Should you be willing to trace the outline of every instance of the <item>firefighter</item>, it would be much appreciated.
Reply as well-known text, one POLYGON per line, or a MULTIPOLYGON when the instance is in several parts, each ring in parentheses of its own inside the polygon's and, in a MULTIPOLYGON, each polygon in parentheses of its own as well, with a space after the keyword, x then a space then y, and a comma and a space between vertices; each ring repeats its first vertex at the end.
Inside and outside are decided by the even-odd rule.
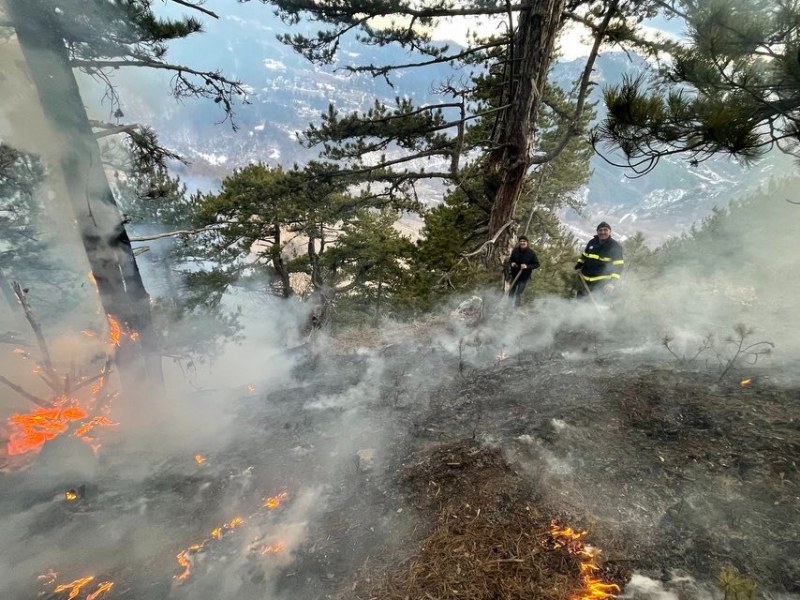
POLYGON ((603 220, 597 227, 597 235, 590 240, 574 267, 583 283, 579 291, 579 295, 586 295, 587 290, 592 293, 599 291, 610 295, 614 290, 615 285, 620 279, 624 263, 622 246, 611 235, 611 226, 603 220))
POLYGON ((511 286, 508 292, 509 300, 513 301, 515 307, 521 306, 521 295, 528 283, 533 271, 540 266, 539 260, 534 250, 530 248, 528 238, 524 236, 520 236, 518 243, 512 252, 510 258, 510 265, 509 278, 511 282, 511 286))

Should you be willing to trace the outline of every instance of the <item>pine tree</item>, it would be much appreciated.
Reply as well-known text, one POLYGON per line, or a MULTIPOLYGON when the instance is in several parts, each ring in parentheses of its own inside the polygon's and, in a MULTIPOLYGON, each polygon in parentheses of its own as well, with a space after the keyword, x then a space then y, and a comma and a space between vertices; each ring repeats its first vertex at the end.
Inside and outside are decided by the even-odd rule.
POLYGON ((477 150, 485 154, 485 169, 496 184, 483 188, 490 218, 482 239, 487 240, 486 266, 495 267, 510 248, 510 226, 531 165, 549 163, 578 132, 595 59, 603 41, 626 44, 635 34, 629 23, 652 13, 654 2, 531 0, 519 3, 473 1, 456 4, 442 0, 432 2, 349 0, 330 4, 305 0, 262 0, 274 6, 287 23, 295 24, 304 18, 320 22, 326 27, 314 36, 287 35, 282 38, 310 60, 325 64, 335 61, 342 37, 355 30, 361 43, 378 46, 396 44, 410 52, 410 59, 402 64, 345 64, 351 72, 371 74, 391 82, 397 74, 425 77, 425 70, 445 64, 476 73, 494 70, 496 75, 482 80, 465 77, 434 84, 442 96, 442 101, 419 105, 399 95, 393 106, 377 101, 369 111, 341 114, 333 105, 320 123, 307 132, 307 143, 322 145, 324 157, 346 170, 389 185, 392 191, 411 187, 417 181, 439 178, 459 189, 467 184, 465 164, 477 150), (574 110, 566 115, 561 140, 544 153, 535 134, 544 100, 543 93, 559 30, 567 17, 589 25, 596 41, 576 89, 574 110), (505 19, 505 34, 491 38, 474 34, 466 47, 450 47, 431 40, 430 29, 443 20, 466 17, 505 19), (469 137, 467 127, 481 117, 491 124, 486 138, 469 137), (490 107, 480 97, 487 94, 496 100, 490 107))
POLYGON ((665 15, 684 19, 689 41, 672 46, 672 63, 661 71, 630 78, 604 92, 609 115, 598 131, 598 140, 622 150, 629 166, 641 174, 653 169, 661 157, 681 154, 694 165, 716 154, 726 154, 748 163, 774 148, 800 156, 800 130, 797 124, 800 111, 800 37, 797 24, 800 19, 800 9, 796 4, 773 0, 675 0, 661 4, 665 15))
MULTIPOLYGON (((56 7, 44 0, 8 0, 8 12, 44 113, 55 138, 50 147, 64 150, 56 161, 64 177, 67 193, 105 312, 139 333, 142 352, 128 340, 120 346, 116 357, 129 390, 139 387, 142 381, 158 382, 161 378, 160 361, 151 322, 149 295, 144 287, 123 222, 104 172, 99 148, 72 70, 78 68, 106 82, 113 100, 116 93, 108 77, 108 70, 124 67, 143 67, 169 70, 175 74, 173 93, 178 96, 195 95, 211 97, 222 105, 228 113, 232 110, 231 98, 242 91, 238 84, 215 73, 203 73, 181 65, 172 65, 164 61, 168 42, 200 31, 200 23, 193 17, 172 20, 158 19, 152 11, 152 0, 122 0, 115 2, 100 0, 65 0, 56 7)), ((183 6, 213 15, 192 2, 172 0, 183 6)))

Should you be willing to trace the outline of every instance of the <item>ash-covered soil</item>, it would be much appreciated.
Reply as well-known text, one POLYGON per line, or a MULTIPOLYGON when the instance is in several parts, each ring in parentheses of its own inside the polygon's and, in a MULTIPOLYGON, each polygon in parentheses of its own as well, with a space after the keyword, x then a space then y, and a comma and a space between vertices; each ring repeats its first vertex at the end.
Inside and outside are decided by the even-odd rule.
MULTIPOLYGON (((293 384, 276 386, 257 381, 258 394, 243 389, 225 399, 230 419, 224 438, 197 463, 192 453, 203 452, 204 440, 184 452, 120 442, 105 449, 91 469, 69 469, 60 463, 56 443, 27 468, 4 475, 2 510, 9 546, 20 545, 12 562, 33 574, 52 569, 68 580, 89 572, 116 583, 108 598, 136 600, 238 598, 569 598, 581 589, 576 560, 546 545, 549 519, 589 532, 589 541, 602 549, 604 574, 621 585, 636 571, 663 581, 679 573, 712 582, 724 568, 732 568, 770 592, 800 593, 800 389, 778 385, 778 371, 733 371, 721 382, 718 370, 627 351, 620 345, 577 333, 531 351, 522 335, 514 344, 501 343, 484 330, 455 335, 447 326, 442 332, 424 328, 372 333, 348 343, 310 345, 294 369, 293 384), (184 579, 175 555, 194 544, 200 547, 189 553, 191 573, 184 579), (84 499, 65 503, 62 490, 83 483, 88 487, 84 499), (212 530, 238 516, 245 522, 212 537, 212 530), (281 506, 265 508, 264 499, 285 492, 281 506), (738 385, 744 375, 756 375, 750 388, 738 385)), ((38 580, 14 579, 3 598, 68 597, 38 580)), ((194 397, 197 406, 220 401, 215 392, 194 397)))

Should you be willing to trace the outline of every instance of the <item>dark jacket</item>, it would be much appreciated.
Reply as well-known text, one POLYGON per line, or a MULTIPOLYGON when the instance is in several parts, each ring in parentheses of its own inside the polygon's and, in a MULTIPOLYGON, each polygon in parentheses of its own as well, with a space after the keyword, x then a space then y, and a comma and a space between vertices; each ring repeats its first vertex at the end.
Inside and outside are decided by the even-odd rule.
POLYGON ((584 280, 591 283, 607 280, 611 282, 620 279, 624 264, 622 247, 613 237, 601 242, 596 235, 587 245, 574 268, 579 270, 584 280))
POLYGON ((538 258, 536 254, 530 246, 523 250, 518 246, 513 249, 509 262, 518 265, 510 267, 510 276, 513 280, 521 270, 519 265, 524 264, 528 267, 523 270, 518 281, 526 281, 531 277, 532 271, 540 266, 538 258))

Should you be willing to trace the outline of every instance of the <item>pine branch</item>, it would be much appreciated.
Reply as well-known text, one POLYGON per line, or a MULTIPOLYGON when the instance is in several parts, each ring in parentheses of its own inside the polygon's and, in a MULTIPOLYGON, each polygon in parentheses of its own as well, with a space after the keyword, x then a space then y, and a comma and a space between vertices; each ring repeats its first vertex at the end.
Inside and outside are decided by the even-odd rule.
MULTIPOLYGON (((448 8, 440 7, 416 9, 407 4, 385 2, 375 10, 370 12, 370 16, 406 16, 421 19, 442 17, 492 15, 505 13, 509 11, 517 12, 528 10, 532 5, 528 2, 524 2, 507 6, 484 6, 472 8, 448 8)), ((364 14, 363 6, 350 7, 339 4, 330 6, 321 3, 316 0, 293 0, 289 2, 281 2, 280 10, 293 13, 306 12, 316 15, 322 15, 327 19, 339 19, 364 14)), ((266 4, 276 4, 275 0, 260 0, 266 4)))
POLYGON ((183 0, 169 0, 175 3, 198 11, 210 16, 216 19, 220 19, 218 15, 210 10, 203 7, 198 3, 194 3, 183 0))
POLYGON ((423 67, 455 61, 468 57, 480 51, 505 45, 505 41, 504 42, 490 43, 468 48, 462 52, 455 54, 434 58, 428 61, 407 63, 403 64, 386 65, 378 67, 374 65, 352 66, 343 67, 348 71, 354 73, 361 73, 365 72, 370 74, 374 77, 387 75, 389 72, 401 69, 406 69, 423 67))
POLYGON ((139 124, 127 124, 129 125, 110 126, 101 131, 95 133, 94 136, 97 140, 98 139, 115 135, 122 133, 130 133, 140 128, 139 124))
POLYGON ((590 85, 594 64, 599 54, 600 47, 607 33, 611 20, 615 16, 620 0, 612 0, 602 22, 597 28, 594 41, 581 78, 577 102, 566 131, 555 148, 541 157, 535 157, 531 158, 531 164, 542 164, 552 161, 562 152, 577 133, 578 122, 583 112, 590 85))

